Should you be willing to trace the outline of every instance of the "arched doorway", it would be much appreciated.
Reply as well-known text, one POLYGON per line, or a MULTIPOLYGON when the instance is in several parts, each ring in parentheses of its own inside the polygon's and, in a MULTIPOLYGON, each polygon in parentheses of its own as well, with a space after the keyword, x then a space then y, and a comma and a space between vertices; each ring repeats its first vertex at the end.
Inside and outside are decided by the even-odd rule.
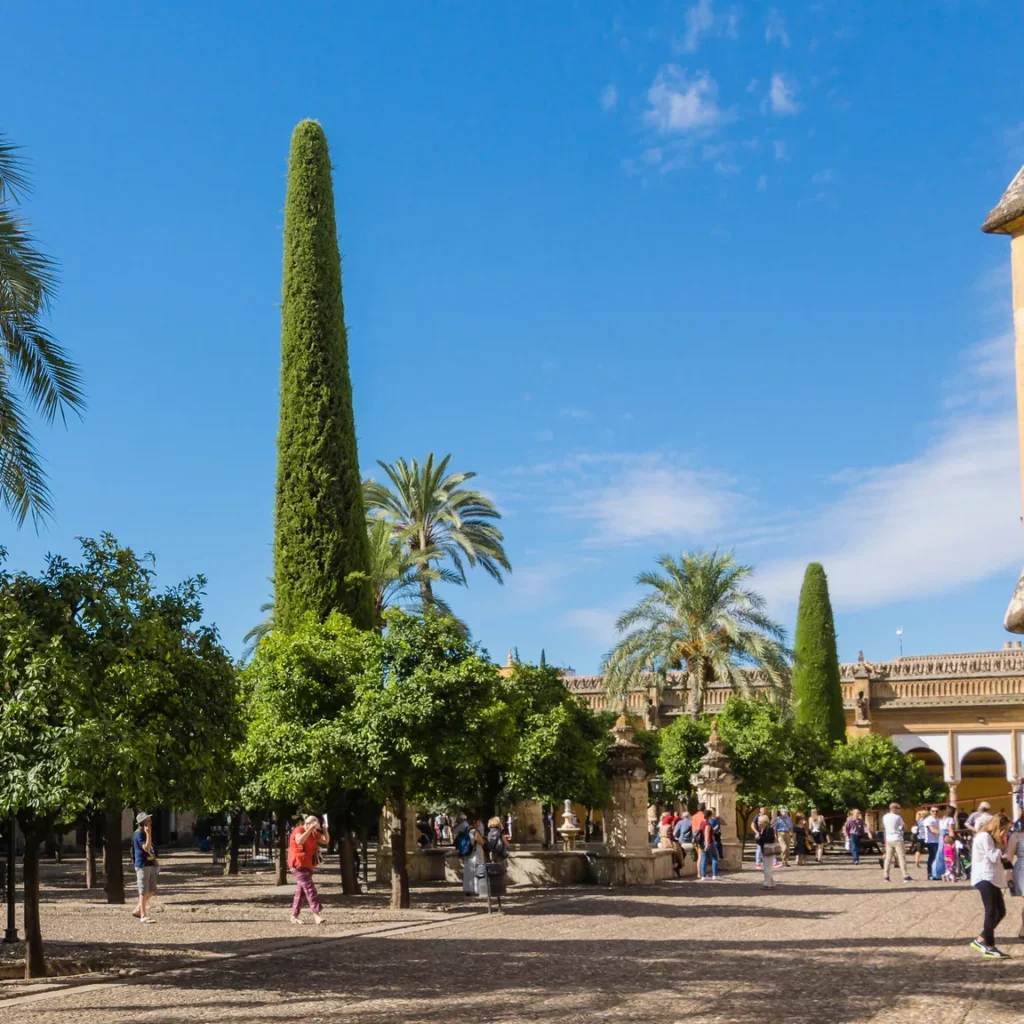
POLYGON ((960 770, 961 780, 957 788, 960 809, 970 812, 983 800, 988 802, 994 811, 1012 815, 1011 787, 1007 777, 1007 763, 998 751, 987 747, 976 747, 965 754, 961 761, 960 770))
POLYGON ((938 754, 930 748, 924 747, 915 747, 906 752, 922 762, 932 777, 941 782, 944 778, 944 765, 942 760, 938 754))

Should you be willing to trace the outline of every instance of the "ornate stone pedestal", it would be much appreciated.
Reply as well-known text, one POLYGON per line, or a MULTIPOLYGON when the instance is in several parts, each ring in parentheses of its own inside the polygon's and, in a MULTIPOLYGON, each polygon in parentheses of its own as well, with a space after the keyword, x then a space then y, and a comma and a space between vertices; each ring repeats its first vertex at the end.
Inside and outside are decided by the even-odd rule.
POLYGON ((604 849, 594 863, 599 884, 611 886, 651 885, 671 873, 671 855, 668 851, 658 856, 649 845, 646 819, 648 799, 646 775, 639 746, 632 742, 632 731, 624 715, 620 715, 612 731, 616 741, 609 747, 608 770, 610 778, 610 802, 604 813, 605 832, 604 849), (667 874, 658 869, 663 861, 667 864, 667 874))
POLYGON ((722 826, 723 856, 720 866, 727 869, 738 870, 742 867, 742 849, 738 837, 736 805, 736 795, 739 778, 732 770, 731 761, 725 753, 722 742, 717 732, 717 725, 713 722, 711 734, 707 743, 707 753, 702 757, 700 770, 691 777, 691 784, 696 788, 698 801, 704 803, 709 809, 714 808, 722 826))

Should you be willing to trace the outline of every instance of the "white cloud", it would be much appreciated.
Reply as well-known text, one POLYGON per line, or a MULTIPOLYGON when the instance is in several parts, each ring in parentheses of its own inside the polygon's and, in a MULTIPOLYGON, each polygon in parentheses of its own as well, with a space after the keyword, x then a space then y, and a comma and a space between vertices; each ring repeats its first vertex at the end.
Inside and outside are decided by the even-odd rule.
POLYGON ((644 122, 662 135, 683 134, 713 128, 724 120, 725 116, 718 104, 718 86, 708 72, 698 72, 691 77, 686 70, 674 64, 669 64, 660 69, 646 96, 651 108, 644 113, 644 122))
POLYGON ((698 49, 702 36, 709 34, 714 26, 714 17, 711 0, 698 0, 697 4, 688 9, 685 16, 686 26, 686 31, 679 48, 684 52, 693 53, 698 49))
POLYGON ((777 72, 772 75, 769 91, 765 99, 764 106, 769 107, 773 113, 782 116, 792 115, 798 113, 799 107, 795 100, 797 88, 796 82, 792 78, 777 72))
POLYGON ((777 161, 785 161, 789 160, 788 148, 786 142, 779 140, 774 140, 773 144, 774 156, 777 161))
POLYGON ((833 604, 844 612, 939 594, 1003 571, 1015 576, 1021 560, 1016 424, 1012 411, 995 415, 970 417, 954 423, 943 436, 913 460, 862 472, 843 496, 800 530, 804 538, 800 556, 766 563, 754 584, 774 603, 793 605, 807 561, 820 560, 828 573, 833 604))
POLYGON ((784 20, 781 14, 776 8, 772 7, 768 11, 766 18, 765 38, 766 42, 771 43, 778 40, 784 47, 789 48, 790 42, 784 20))
POLYGON ((757 178, 756 188, 758 192, 762 192, 766 191, 768 184, 768 180, 766 174, 762 174, 757 178))
POLYGON ((604 482, 584 487, 571 505, 560 507, 561 514, 591 522, 593 529, 587 543, 631 543, 660 538, 673 543, 705 537, 725 526, 743 500, 721 475, 693 471, 657 455, 625 456, 621 472, 610 476, 607 470, 601 473, 604 482))
POLYGON ((615 623, 621 611, 636 601, 635 596, 625 601, 619 608, 603 607, 580 608, 567 611, 559 624, 564 628, 583 634, 586 638, 609 649, 613 646, 617 635, 615 623))
POLYGON ((618 100, 618 92, 617 87, 613 84, 608 84, 603 89, 600 96, 601 109, 607 112, 612 110, 616 107, 618 100))

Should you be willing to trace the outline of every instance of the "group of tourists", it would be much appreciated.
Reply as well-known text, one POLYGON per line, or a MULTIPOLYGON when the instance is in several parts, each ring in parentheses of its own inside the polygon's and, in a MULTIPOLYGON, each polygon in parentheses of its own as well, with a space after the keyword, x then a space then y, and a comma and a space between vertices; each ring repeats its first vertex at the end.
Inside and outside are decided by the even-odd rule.
POLYGON ((687 852, 697 860, 698 868, 697 881, 719 879, 719 862, 723 857, 722 834, 723 823, 714 807, 708 807, 701 802, 692 817, 685 807, 678 815, 671 811, 665 812, 657 825, 657 848, 672 850, 673 870, 676 877, 681 877, 687 852))

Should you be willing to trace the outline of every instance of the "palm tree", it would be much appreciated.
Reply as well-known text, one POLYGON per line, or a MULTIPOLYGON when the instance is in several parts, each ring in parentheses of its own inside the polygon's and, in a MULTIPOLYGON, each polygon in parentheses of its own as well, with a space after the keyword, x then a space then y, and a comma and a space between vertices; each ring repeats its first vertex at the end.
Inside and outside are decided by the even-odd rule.
POLYGON ((26 224, 15 210, 30 188, 16 147, 0 131, 0 500, 20 526, 29 514, 37 525, 52 512, 49 491, 34 440, 26 421, 25 403, 31 404, 47 424, 59 414, 63 422, 69 410, 80 414, 85 407, 79 371, 41 322, 48 312, 56 290, 55 264, 38 250, 26 224))
MULTIPOLYGON (((374 604, 376 629, 383 630, 385 623, 384 614, 388 609, 399 607, 425 615, 427 607, 423 600, 419 585, 424 577, 431 582, 460 583, 459 577, 452 571, 432 565, 440 556, 430 549, 414 556, 394 536, 390 523, 383 519, 375 518, 367 522, 369 541, 370 563, 369 577, 374 604)), ((274 629, 273 617, 274 603, 272 599, 259 608, 265 615, 264 619, 245 634, 242 661, 247 663, 261 639, 274 629)), ((468 628, 456 617, 447 603, 434 595, 428 605, 436 613, 455 619, 468 637, 468 628)))
POLYGON ((635 580, 652 591, 617 619, 616 628, 623 636, 602 665, 609 694, 623 697, 633 685, 653 676, 661 686, 670 670, 686 670, 688 677, 687 713, 695 717, 700 713, 707 688, 713 681, 728 681, 740 694, 749 694, 749 681, 743 669, 753 667, 762 669, 781 696, 785 697, 789 676, 785 629, 766 615, 763 597, 742 585, 753 574, 750 566, 737 564, 732 553, 720 554, 716 551, 682 553, 678 560, 667 554, 657 559, 662 572, 642 572, 635 580))
POLYGON ((434 603, 432 580, 426 572, 433 559, 448 560, 454 567, 452 580, 466 586, 465 568, 479 565, 499 583, 503 582, 502 571, 512 572, 503 547, 503 534, 493 523, 502 516, 491 500, 479 492, 461 486, 477 475, 473 472, 448 473, 449 454, 436 464, 430 452, 422 466, 414 459, 407 462, 400 458, 393 464, 379 463, 394 488, 368 479, 363 486, 368 513, 387 520, 396 539, 408 548, 420 567, 419 587, 424 604, 434 603))

